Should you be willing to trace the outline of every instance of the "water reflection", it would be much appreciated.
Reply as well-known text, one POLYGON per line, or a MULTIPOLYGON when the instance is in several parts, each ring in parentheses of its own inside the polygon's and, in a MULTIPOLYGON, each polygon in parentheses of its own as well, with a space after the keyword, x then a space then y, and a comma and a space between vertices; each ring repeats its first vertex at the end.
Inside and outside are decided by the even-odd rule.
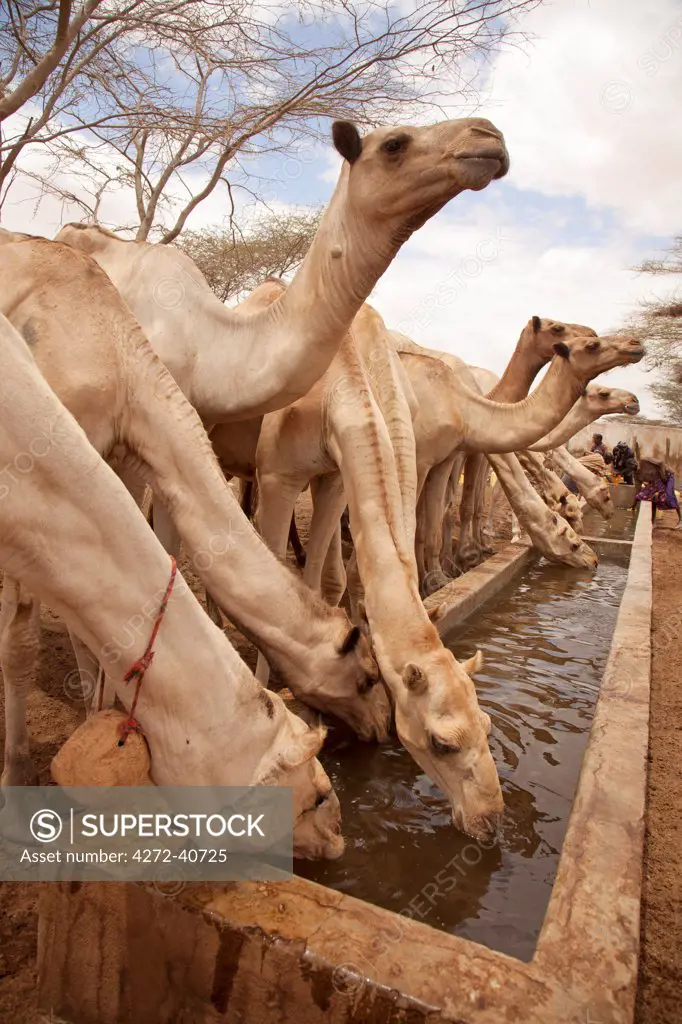
POLYGON ((531 957, 549 898, 601 678, 627 573, 627 553, 603 560, 594 576, 541 562, 490 604, 475 622, 448 640, 460 660, 481 648, 487 661, 476 682, 481 705, 492 717, 491 749, 501 777, 506 809, 500 845, 489 850, 453 829, 446 801, 397 742, 377 748, 332 735, 322 757, 342 804, 347 853, 337 862, 299 864, 300 875, 523 959, 531 957))

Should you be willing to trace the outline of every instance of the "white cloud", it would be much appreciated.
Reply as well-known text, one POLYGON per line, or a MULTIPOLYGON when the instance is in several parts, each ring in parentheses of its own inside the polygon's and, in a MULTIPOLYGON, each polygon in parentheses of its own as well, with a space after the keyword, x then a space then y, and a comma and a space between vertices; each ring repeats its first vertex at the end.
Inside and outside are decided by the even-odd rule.
MULTIPOLYGON (((559 233, 553 241, 540 231, 531 232, 511 219, 495 219, 501 211, 493 201, 489 209, 466 210, 466 199, 455 199, 446 212, 427 224, 409 241, 377 286, 371 300, 391 327, 399 328, 421 344, 450 351, 476 365, 484 366, 500 374, 509 360, 520 331, 531 316, 536 315, 587 325, 604 334, 617 329, 642 296, 668 295, 671 281, 645 278, 628 269, 639 258, 625 235, 609 239, 597 246, 564 244, 559 233)), ((609 383, 637 392, 646 415, 660 414, 648 390, 649 375, 637 366, 611 371, 609 383)))
POLYGON ((679 103, 682 92, 682 8, 677 0, 649 0, 645 3, 627 3, 622 0, 561 0, 540 7, 526 17, 522 26, 537 37, 525 54, 517 50, 503 54, 494 66, 485 110, 504 132, 513 159, 509 181, 520 189, 531 189, 550 195, 584 196, 590 205, 614 208, 627 226, 651 234, 670 234, 677 227, 673 220, 682 206, 682 138, 679 103))

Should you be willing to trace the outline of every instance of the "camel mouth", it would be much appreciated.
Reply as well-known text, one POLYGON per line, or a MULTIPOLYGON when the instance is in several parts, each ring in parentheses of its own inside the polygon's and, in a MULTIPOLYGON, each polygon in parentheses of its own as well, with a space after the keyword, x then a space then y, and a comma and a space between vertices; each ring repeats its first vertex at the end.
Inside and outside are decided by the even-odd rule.
POLYGON ((639 414, 640 408, 638 403, 632 403, 624 407, 624 412, 629 415, 635 415, 639 414))
POLYGON ((504 151, 498 147, 489 147, 473 152, 465 152, 457 155, 457 159, 462 160, 489 161, 495 161, 501 164, 504 162, 504 151))
POLYGON ((469 162, 475 165, 480 165, 482 170, 484 165, 494 163, 498 163, 498 169, 493 175, 493 179, 498 179, 506 175, 509 169, 509 159, 504 146, 487 146, 472 152, 468 151, 457 155, 457 159, 469 162))
POLYGON ((638 362, 643 358, 645 354, 645 349, 641 346, 636 347, 627 352, 626 355, 628 362, 634 363, 638 362))

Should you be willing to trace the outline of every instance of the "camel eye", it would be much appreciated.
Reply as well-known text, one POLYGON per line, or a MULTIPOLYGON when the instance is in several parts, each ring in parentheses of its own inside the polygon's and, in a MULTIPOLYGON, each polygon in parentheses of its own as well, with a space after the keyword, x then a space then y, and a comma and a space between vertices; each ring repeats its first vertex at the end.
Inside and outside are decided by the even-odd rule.
POLYGON ((564 325, 557 324, 553 325, 551 329, 552 333, 558 335, 564 333, 565 329, 564 325))
POLYGON ((410 140, 410 136, 403 134, 386 139, 381 145, 381 150, 387 154, 394 155, 400 152, 406 148, 410 140))
POLYGON ((587 343, 585 347, 586 351, 592 352, 596 351, 600 348, 600 344, 598 340, 594 340, 587 343))
POLYGON ((429 739, 431 750, 438 756, 444 756, 450 754, 456 754, 461 752, 461 748, 457 745, 451 744, 441 740, 433 734, 430 734, 429 739))
POLYGON ((324 793, 319 793, 316 798, 315 804, 315 808, 319 808, 326 801, 327 797, 324 793))
POLYGON ((357 685, 358 694, 363 695, 369 692, 374 686, 378 680, 370 676, 364 676, 363 679, 359 680, 357 685))
POLYGON ((571 544, 571 547, 573 551, 577 551, 580 547, 580 543, 579 542, 575 542, 571 544))

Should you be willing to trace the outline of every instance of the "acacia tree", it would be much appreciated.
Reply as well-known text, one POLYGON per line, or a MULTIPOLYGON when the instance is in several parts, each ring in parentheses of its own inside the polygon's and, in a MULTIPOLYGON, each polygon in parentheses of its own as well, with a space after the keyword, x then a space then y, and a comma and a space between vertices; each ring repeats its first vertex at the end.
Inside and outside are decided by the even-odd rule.
POLYGON ((72 11, 72 3, 34 0, 2 0, 11 32, 1 35, 2 100, 15 121, 0 142, 0 189, 7 191, 17 173, 29 175, 41 189, 79 203, 85 214, 97 215, 101 202, 116 189, 131 189, 135 214, 118 228, 131 228, 138 239, 175 240, 198 205, 219 186, 228 188, 245 158, 289 151, 307 137, 318 137, 328 116, 352 119, 364 125, 394 121, 406 109, 443 100, 470 99, 483 62, 502 42, 518 39, 515 17, 541 0, 426 0, 413 7, 382 0, 178 0, 90 0, 72 11), (20 159, 29 147, 49 152, 51 163, 39 166, 20 159))
MULTIPOLYGON (((682 422, 682 296, 679 292, 662 301, 648 301, 644 303, 629 325, 646 343, 646 364, 655 374, 657 379, 650 386, 650 390, 670 418, 682 422)), ((682 236, 677 236, 663 259, 644 261, 638 269, 644 273, 656 275, 682 275, 682 236)))
POLYGON ((253 289, 267 277, 273 275, 280 277, 295 269, 303 259, 311 244, 321 216, 321 210, 309 209, 300 211, 269 215, 260 219, 244 234, 235 228, 216 227, 197 231, 184 231, 176 244, 192 258, 204 275, 212 289, 222 301, 253 289))

